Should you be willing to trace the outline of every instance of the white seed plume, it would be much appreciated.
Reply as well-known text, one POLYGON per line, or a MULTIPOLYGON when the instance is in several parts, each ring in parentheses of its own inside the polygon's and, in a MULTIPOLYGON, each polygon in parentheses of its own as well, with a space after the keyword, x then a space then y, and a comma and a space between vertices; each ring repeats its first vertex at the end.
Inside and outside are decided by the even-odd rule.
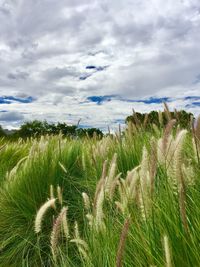
POLYGON ((57 189, 57 193, 58 199, 60 204, 62 205, 63 201, 62 190, 60 186, 58 184, 57 189))
POLYGON ((75 238, 69 241, 76 244, 80 254, 81 254, 87 261, 89 257, 88 256, 88 252, 87 254, 88 249, 88 245, 85 241, 80 238, 80 235, 77 221, 75 221, 74 232, 75 238))
POLYGON ((85 208, 86 210, 90 210, 90 200, 88 195, 84 192, 83 191, 82 195, 84 203, 85 208))
POLYGON ((99 193, 97 198, 96 209, 95 219, 96 227, 97 231, 102 230, 104 228, 104 224, 103 220, 104 216, 103 211, 104 193, 104 188, 103 185, 99 193))
POLYGON ((130 185, 135 175, 136 172, 137 174, 141 166, 140 164, 139 166, 137 166, 133 169, 132 170, 127 172, 126 180, 129 185, 130 185))
POLYGON ((59 162, 59 165, 64 172, 67 173, 69 172, 67 170, 61 162, 59 162))
POLYGON ((54 188, 52 184, 50 186, 50 199, 53 199, 54 197, 54 188))
MULTIPOLYGON (((54 189, 53 185, 50 185, 50 199, 54 199, 55 198, 54 193, 54 189)), ((55 202, 52 206, 52 208, 56 209, 55 202)))
POLYGON ((38 233, 41 231, 42 219, 43 221, 44 216, 48 209, 54 205, 56 200, 55 198, 53 199, 51 199, 46 202, 41 206, 36 215, 35 222, 35 232, 38 233))
POLYGON ((64 212, 62 218, 62 223, 63 231, 65 235, 66 239, 68 239, 70 237, 69 232, 69 230, 67 218, 67 213, 68 207, 64 207, 63 210, 64 208, 64 212))
POLYGON ((85 158, 85 154, 86 153, 82 152, 82 165, 84 172, 86 169, 86 163, 85 158))
POLYGON ((110 190, 111 186, 112 183, 114 178, 115 178, 117 165, 116 160, 117 162, 117 154, 115 153, 111 162, 111 163, 108 175, 106 178, 105 185, 105 191, 106 195, 109 195, 110 190))
POLYGON ((94 222, 94 216, 93 215, 88 213, 87 215, 86 213, 86 217, 88 220, 88 222, 90 226, 93 226, 94 222))
POLYGON ((19 168, 24 161, 27 161, 25 160, 29 157, 26 156, 24 157, 18 161, 18 162, 8 174, 7 172, 7 179, 9 179, 13 178, 16 174, 19 168))
POLYGON ((119 180, 121 176, 121 173, 119 173, 114 179, 111 184, 111 187, 109 193, 109 199, 112 200, 114 195, 115 191, 116 188, 119 183, 119 180))
POLYGON ((71 239, 70 242, 75 243, 78 245, 84 246, 82 247, 87 250, 88 250, 88 245, 84 240, 79 238, 80 239, 71 239))
POLYGON ((182 157, 183 147, 185 139, 187 132, 186 130, 182 130, 177 136, 174 143, 174 158, 173 162, 174 176, 174 180, 179 184, 181 179, 182 167, 182 162, 183 164, 182 157))
POLYGON ((80 239, 79 229, 77 221, 75 221, 74 228, 75 239, 80 239))
POLYGON ((54 258, 55 258, 57 249, 59 236, 60 236, 61 228, 63 222, 63 218, 66 217, 67 207, 63 207, 61 211, 56 219, 55 224, 54 222, 53 229, 51 235, 51 241, 50 239, 52 253, 54 258))

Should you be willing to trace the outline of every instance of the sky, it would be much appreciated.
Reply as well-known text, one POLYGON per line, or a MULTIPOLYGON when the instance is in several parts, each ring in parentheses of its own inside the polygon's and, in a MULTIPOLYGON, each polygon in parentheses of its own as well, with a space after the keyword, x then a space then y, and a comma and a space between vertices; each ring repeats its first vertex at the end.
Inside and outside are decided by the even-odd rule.
POLYGON ((52 122, 65 122, 69 124, 75 124, 81 119, 80 123, 81 127, 97 127, 105 130, 108 126, 115 128, 119 124, 123 124, 126 117, 131 114, 133 109, 139 112, 147 112, 151 110, 162 110, 163 106, 162 102, 166 101, 171 109, 184 109, 198 116, 200 107, 200 0, 70 0, 0 0, 0 124, 6 128, 17 128, 25 121, 37 119, 52 122))

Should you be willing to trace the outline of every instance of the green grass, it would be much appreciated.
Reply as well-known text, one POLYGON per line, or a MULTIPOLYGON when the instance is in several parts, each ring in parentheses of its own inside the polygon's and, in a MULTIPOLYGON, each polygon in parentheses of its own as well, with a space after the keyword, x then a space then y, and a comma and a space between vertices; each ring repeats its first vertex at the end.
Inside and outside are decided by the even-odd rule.
POLYGON ((38 267, 43 266, 68 267, 102 267, 117 266, 116 262, 119 257, 118 250, 125 221, 129 220, 129 227, 121 250, 122 258, 121 266, 131 267, 156 266, 199 266, 200 258, 199 250, 200 234, 200 170, 192 135, 188 133, 178 142, 179 131, 174 130, 172 135, 168 136, 167 151, 163 156, 159 143, 164 131, 154 129, 146 131, 142 127, 138 131, 130 128, 123 135, 107 136, 100 140, 96 137, 75 140, 59 136, 47 136, 37 140, 32 139, 27 141, 9 142, 0 139, 0 267, 38 267), (46 212, 42 222, 42 229, 40 233, 35 234, 34 225, 36 215, 39 209, 50 197, 50 185, 54 187, 54 194, 57 199, 56 187, 60 186, 62 190, 63 204, 56 200, 56 209, 50 208, 46 212), (53 226, 63 206, 68 206, 67 219, 69 228, 70 238, 66 239, 61 226, 54 258, 52 253, 51 242, 51 235, 53 226), (102 175, 104 160, 108 160, 105 177, 100 188, 102 193, 97 193, 97 202, 94 201, 96 188, 102 175), (90 199, 90 207, 87 211, 82 198, 82 192, 86 192, 90 199), (140 167, 127 182, 127 172, 140 165, 140 167), (169 249, 171 259, 167 265, 166 252, 166 245, 169 249), (75 233, 74 226, 76 220, 79 227, 79 236, 75 233), (111 191, 108 180, 111 186, 116 186, 113 195, 109 197, 111 191), (130 183, 135 179, 135 185, 130 190, 130 183), (115 202, 120 202, 123 207, 119 209, 115 202), (164 236, 168 238, 168 245, 164 244, 164 236), (94 218, 89 224, 88 214, 94 218), (81 244, 70 241, 77 238, 81 244), (114 179, 121 172, 121 179, 114 179), (116 163, 113 157, 117 153, 116 163), (158 156, 154 155, 157 150, 158 156))

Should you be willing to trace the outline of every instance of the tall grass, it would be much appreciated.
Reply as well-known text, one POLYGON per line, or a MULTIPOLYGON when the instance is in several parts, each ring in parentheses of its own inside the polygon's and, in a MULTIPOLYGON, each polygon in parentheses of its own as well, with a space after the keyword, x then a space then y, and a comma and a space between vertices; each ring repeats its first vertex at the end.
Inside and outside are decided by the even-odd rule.
POLYGON ((129 124, 125 132, 98 139, 98 137, 75 140, 61 136, 46 136, 37 141, 33 139, 9 144, 5 140, 1 141, 0 156, 0 266, 9 267, 28 266, 32 267, 49 266, 61 267, 76 266, 92 267, 111 266, 199 266, 200 259, 199 248, 200 224, 200 170, 199 161, 200 143, 199 134, 200 120, 192 131, 180 130, 169 117, 169 123, 165 129, 159 128, 152 125, 151 129, 145 130, 145 125, 137 125, 129 124))

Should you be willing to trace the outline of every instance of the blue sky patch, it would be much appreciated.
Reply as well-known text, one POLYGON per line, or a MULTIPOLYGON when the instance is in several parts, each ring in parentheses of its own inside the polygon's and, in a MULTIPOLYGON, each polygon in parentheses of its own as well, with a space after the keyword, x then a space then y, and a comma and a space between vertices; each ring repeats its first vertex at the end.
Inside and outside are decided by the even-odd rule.
POLYGON ((31 96, 23 98, 11 96, 4 96, 0 97, 0 104, 10 104, 14 102, 25 103, 31 103, 36 100, 34 99, 36 98, 31 97, 31 96))
POLYGON ((199 106, 200 108, 200 102, 192 102, 192 105, 195 106, 199 106))
POLYGON ((115 122, 113 123, 120 124, 124 124, 125 123, 125 119, 117 119, 113 121, 115 122))
POLYGON ((169 102, 170 100, 170 98, 166 97, 161 98, 151 97, 147 99, 141 100, 143 99, 135 99, 135 100, 123 98, 117 95, 106 95, 102 96, 91 96, 87 97, 87 99, 88 101, 97 103, 99 105, 105 102, 113 100, 117 100, 125 102, 141 103, 148 104, 162 104, 164 102, 169 102))
POLYGON ((110 66, 105 65, 107 66, 101 66, 90 65, 86 66, 86 69, 89 70, 102 71, 109 67, 110 66))
POLYGON ((86 69, 96 69, 96 66, 92 65, 88 65, 87 67, 86 65, 86 69))
POLYGON ((136 100, 133 102, 139 102, 147 104, 162 104, 164 102, 169 102, 170 99, 168 97, 158 98, 154 97, 150 97, 150 98, 142 100, 136 100))
POLYGON ((110 101, 117 96, 113 95, 106 95, 104 96, 91 96, 87 97, 87 99, 88 101, 98 103, 96 104, 100 105, 104 102, 110 101))
POLYGON ((188 96, 183 99, 185 100, 200 100, 200 96, 188 96))

